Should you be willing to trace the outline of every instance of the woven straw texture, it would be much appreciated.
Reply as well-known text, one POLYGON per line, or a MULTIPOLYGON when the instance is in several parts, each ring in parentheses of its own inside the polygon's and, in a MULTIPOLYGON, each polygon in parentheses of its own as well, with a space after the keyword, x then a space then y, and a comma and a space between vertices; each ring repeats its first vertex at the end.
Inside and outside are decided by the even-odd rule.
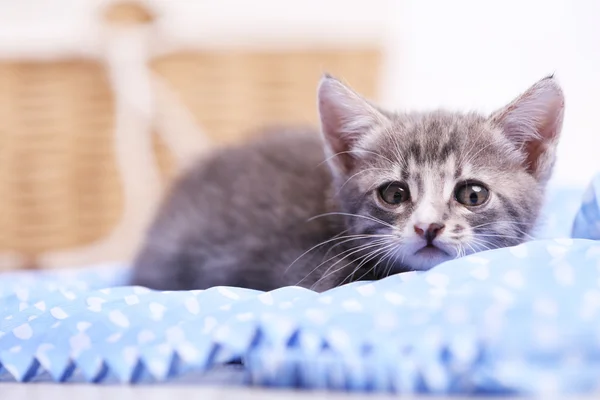
MULTIPOLYGON (((0 62, 0 252, 11 252, 24 258, 20 262, 0 268, 35 267, 37 258, 45 252, 69 249, 86 245, 105 237, 123 216, 122 182, 115 158, 114 139, 115 101, 103 63, 87 60, 67 60, 58 62, 0 62)), ((179 98, 203 132, 217 143, 224 144, 241 140, 264 125, 277 124, 316 124, 315 86, 324 70, 342 77, 367 96, 376 98, 377 71, 381 61, 376 48, 340 50, 303 50, 267 52, 243 51, 216 51, 177 53, 151 60, 150 67, 179 98)), ((165 145, 154 135, 155 160, 165 178, 169 179, 176 173, 173 156, 165 145)), ((93 259, 89 263, 105 261, 93 259)))

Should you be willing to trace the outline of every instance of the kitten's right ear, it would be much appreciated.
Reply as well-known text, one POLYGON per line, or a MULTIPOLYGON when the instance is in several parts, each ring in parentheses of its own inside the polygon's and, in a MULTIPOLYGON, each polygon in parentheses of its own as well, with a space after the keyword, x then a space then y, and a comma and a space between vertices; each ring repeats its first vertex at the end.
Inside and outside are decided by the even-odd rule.
POLYGON ((501 126, 506 137, 518 148, 522 151, 525 157, 525 165, 528 171, 541 182, 546 182, 550 177, 555 158, 555 154, 562 127, 565 100, 562 90, 552 75, 539 81, 508 105, 491 115, 491 120, 501 126))
POLYGON ((318 91, 318 106, 320 117, 322 133, 325 139, 328 161, 336 173, 346 174, 353 168, 358 154, 354 153, 356 143, 375 126, 385 123, 388 119, 367 101, 351 89, 338 80, 328 75, 324 75, 319 84, 318 91))

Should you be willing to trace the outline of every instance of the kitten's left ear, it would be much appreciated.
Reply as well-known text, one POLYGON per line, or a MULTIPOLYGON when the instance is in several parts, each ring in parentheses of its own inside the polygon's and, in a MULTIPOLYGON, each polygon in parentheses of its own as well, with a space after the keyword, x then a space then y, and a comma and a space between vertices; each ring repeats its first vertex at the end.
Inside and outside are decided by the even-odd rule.
POLYGON ((527 170, 539 181, 545 183, 550 177, 555 158, 555 153, 562 127, 564 108, 564 96, 562 90, 552 75, 539 81, 507 106, 493 114, 490 118, 492 122, 500 125, 505 135, 520 149, 524 152, 527 170))
POLYGON ((357 142, 375 126, 386 123, 389 119, 362 97, 338 80, 326 74, 321 80, 318 89, 318 107, 320 116, 322 133, 325 140, 329 163, 335 173, 345 174, 353 169, 358 153, 353 151, 357 142))

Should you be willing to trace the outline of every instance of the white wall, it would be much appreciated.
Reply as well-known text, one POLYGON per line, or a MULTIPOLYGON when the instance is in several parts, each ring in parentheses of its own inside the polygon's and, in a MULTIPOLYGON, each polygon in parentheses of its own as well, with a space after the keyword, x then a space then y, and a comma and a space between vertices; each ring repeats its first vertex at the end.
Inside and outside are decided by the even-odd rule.
MULTIPOLYGON (((301 2, 274 0, 145 0, 166 12, 166 23, 176 36, 232 44, 238 41, 249 43, 264 41, 287 43, 293 39, 318 44, 330 42, 385 40, 388 59, 381 82, 383 102, 388 106, 400 108, 431 108, 442 106, 457 109, 480 109, 490 111, 508 101, 537 80, 554 71, 564 87, 567 99, 564 130, 555 177, 558 183, 586 184, 594 173, 600 171, 600 71, 600 1, 596 0, 451 0, 305 0, 301 2)), ((111 0, 20 0, 0 2, 0 49, 17 51, 27 48, 38 52, 61 42, 67 50, 76 48, 78 42, 93 42, 89 11, 93 6, 111 0)))
POLYGON ((511 0, 493 1, 467 0, 415 0, 398 2, 388 22, 392 28, 390 61, 386 67, 384 83, 384 100, 386 104, 408 108, 431 108, 441 106, 462 109, 482 109, 490 111, 508 101, 537 80, 553 72, 563 86, 566 97, 566 110, 563 134, 555 176, 555 183, 585 185, 600 168, 600 0, 511 0))

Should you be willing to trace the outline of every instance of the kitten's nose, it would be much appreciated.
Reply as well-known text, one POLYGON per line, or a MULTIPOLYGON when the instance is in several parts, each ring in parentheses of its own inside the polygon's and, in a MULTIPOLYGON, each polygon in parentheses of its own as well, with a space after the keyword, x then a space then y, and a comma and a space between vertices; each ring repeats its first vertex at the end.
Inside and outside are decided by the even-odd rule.
POLYGON ((431 244, 433 240, 443 232, 445 225, 438 223, 432 223, 428 225, 424 224, 415 224, 414 229, 417 234, 423 238, 430 244, 431 244))

